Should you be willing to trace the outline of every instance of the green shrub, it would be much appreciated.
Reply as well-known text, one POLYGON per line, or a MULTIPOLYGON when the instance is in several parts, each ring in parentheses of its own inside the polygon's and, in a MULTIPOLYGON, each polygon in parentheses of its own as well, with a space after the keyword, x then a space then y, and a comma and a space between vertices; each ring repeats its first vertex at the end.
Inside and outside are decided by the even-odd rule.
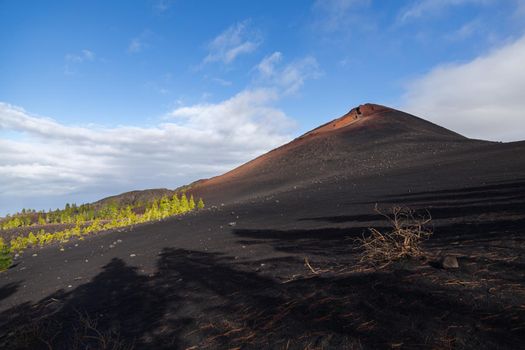
POLYGON ((3 239, 0 236, 0 271, 6 270, 7 269, 11 266, 12 262, 12 258, 11 253, 8 246, 4 243, 3 239))

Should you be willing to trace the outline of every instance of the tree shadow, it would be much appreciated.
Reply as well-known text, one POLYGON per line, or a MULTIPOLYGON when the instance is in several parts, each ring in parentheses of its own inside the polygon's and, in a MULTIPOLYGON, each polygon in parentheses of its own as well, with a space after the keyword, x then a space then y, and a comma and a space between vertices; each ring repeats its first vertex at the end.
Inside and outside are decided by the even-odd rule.
POLYGON ((476 348, 515 348, 525 337, 512 325, 525 320, 525 311, 519 309, 517 299, 512 303, 493 297, 487 297, 484 290, 466 290, 447 286, 444 282, 451 279, 450 273, 429 268, 421 272, 398 270, 322 276, 285 283, 245 270, 245 266, 223 255, 177 249, 165 249, 160 260, 159 277, 162 283, 187 294, 183 299, 183 316, 193 320, 194 333, 191 343, 201 348, 290 348, 294 349, 315 348, 389 348, 393 345, 402 343, 409 348, 433 347, 476 348), (510 305, 515 306, 506 313, 502 311, 510 305))
POLYGON ((433 218, 438 219, 447 219, 471 216, 478 216, 482 214, 491 214, 495 215, 502 214, 523 216, 525 212, 525 182, 517 181, 518 182, 485 185, 481 186, 435 191, 430 191, 395 195, 386 197, 383 203, 393 203, 410 206, 419 207, 425 207, 431 209, 433 218))
POLYGON ((354 222, 359 223, 367 222, 376 221, 384 219, 382 216, 376 213, 376 214, 347 215, 340 215, 317 217, 309 217, 299 218, 298 221, 311 221, 318 222, 337 223, 335 224, 344 223, 350 223, 354 222))
MULTIPOLYGON (((386 213, 391 206, 407 206, 422 214, 428 211, 431 215, 435 233, 432 239, 435 243, 446 244, 452 241, 460 242, 469 241, 476 239, 480 243, 492 240, 507 238, 522 240, 520 232, 525 226, 525 181, 497 184, 465 188, 392 195, 381 199, 379 203, 381 208, 386 213)), ((299 221, 308 221, 323 222, 335 224, 346 224, 359 227, 370 226, 376 227, 384 225, 384 217, 375 213, 371 213, 378 201, 359 202, 359 204, 370 204, 370 212, 356 215, 337 215, 307 218, 300 218, 299 221)))
POLYGON ((7 298, 13 294, 17 292, 20 287, 21 282, 16 282, 12 283, 9 283, 1 287, 0 288, 0 301, 7 298))
POLYGON ((344 257, 352 253, 354 247, 353 243, 355 239, 361 237, 369 229, 366 227, 352 227, 350 228, 329 228, 294 230, 279 230, 257 229, 237 229, 233 230, 233 234, 241 238, 238 243, 246 245, 252 245, 263 244, 272 246, 277 251, 308 256, 312 255, 329 257, 334 256, 344 257))
POLYGON ((158 320, 164 313, 166 301, 163 294, 152 287, 147 277, 139 275, 134 267, 128 266, 122 260, 114 258, 111 262, 104 266, 101 272, 88 283, 80 286, 69 292, 60 290, 33 304, 24 303, 1 313, 2 329, 12 329, 12 335, 3 333, 1 337, 3 348, 44 348, 63 349, 86 348, 113 348, 123 349, 130 348, 140 338, 155 330, 158 325, 158 320))
MULTIPOLYGON (((114 259, 91 281, 68 292, 61 290, 35 303, 25 303, 0 313, 0 346, 5 349, 23 348, 40 349, 132 349, 240 348, 247 349, 274 348, 280 349, 328 348, 385 349, 402 343, 406 348, 518 348, 525 340, 525 335, 518 329, 525 321, 525 310, 519 308, 519 298, 511 302, 486 293, 483 289, 462 289, 444 284, 452 277, 449 272, 428 268, 422 271, 394 270, 359 273, 321 275, 284 283, 255 272, 252 266, 221 254, 169 248, 165 248, 158 258, 156 274, 148 276, 138 274, 136 268, 125 264, 122 260, 114 259)), ((276 259, 276 269, 284 261, 276 259)))

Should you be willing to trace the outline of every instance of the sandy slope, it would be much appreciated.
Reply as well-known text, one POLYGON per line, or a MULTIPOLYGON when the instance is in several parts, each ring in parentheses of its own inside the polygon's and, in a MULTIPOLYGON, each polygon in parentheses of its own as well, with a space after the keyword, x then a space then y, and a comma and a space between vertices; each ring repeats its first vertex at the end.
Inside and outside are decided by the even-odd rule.
MULTIPOLYGON (((9 271, 0 274, 0 344, 6 341, 7 329, 18 329, 44 315, 22 338, 34 343, 18 345, 47 348, 38 338, 49 339, 54 333, 53 348, 72 348, 71 336, 94 335, 79 323, 78 311, 96 321, 98 329, 119 331, 121 345, 134 341, 135 348, 306 348, 487 348, 519 348, 525 340, 525 285, 524 280, 525 254, 525 142, 505 144, 470 140, 418 118, 382 106, 367 105, 356 110, 226 174, 197 184, 192 191, 218 207, 183 217, 133 228, 128 232, 103 233, 84 241, 67 243, 63 252, 55 246, 24 254, 9 271), (445 253, 458 255, 461 267, 451 272, 416 262, 379 271, 351 272, 357 259, 353 240, 371 226, 380 227, 385 224, 372 210, 376 203, 386 208, 395 203, 429 210, 434 218, 435 236, 426 243, 431 255, 445 253), (316 275, 303 265, 305 256, 316 269, 330 270, 316 275)), ((100 347, 97 339, 86 337, 84 341, 100 347)), ((9 338, 21 340, 14 332, 9 338)))

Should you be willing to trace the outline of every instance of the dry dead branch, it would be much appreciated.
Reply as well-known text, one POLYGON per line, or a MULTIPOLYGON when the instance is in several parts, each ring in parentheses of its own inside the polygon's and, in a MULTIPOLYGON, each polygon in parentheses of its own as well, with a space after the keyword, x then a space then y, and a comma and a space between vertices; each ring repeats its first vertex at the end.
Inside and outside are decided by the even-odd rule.
POLYGON ((390 228, 387 232, 382 232, 375 228, 369 228, 370 235, 357 239, 359 246, 363 251, 360 262, 374 265, 383 268, 395 261, 408 258, 417 258, 423 256, 422 242, 430 237, 433 232, 430 227, 431 217, 428 211, 423 215, 416 213, 413 209, 396 206, 391 209, 389 213, 382 212, 376 205, 375 211, 386 219, 389 224, 390 228))

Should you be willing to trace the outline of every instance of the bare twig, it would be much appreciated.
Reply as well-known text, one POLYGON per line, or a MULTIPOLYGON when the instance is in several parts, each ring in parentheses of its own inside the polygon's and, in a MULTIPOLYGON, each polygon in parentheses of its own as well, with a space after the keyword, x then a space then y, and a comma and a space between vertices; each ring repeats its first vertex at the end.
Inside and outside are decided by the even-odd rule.
POLYGON ((419 257, 424 255, 421 245, 422 241, 431 236, 432 230, 427 227, 431 221, 430 213, 427 211, 425 215, 418 214, 413 210, 409 208, 397 207, 393 207, 389 214, 382 212, 376 205, 375 211, 389 222, 391 229, 387 232, 381 232, 374 228, 369 228, 370 235, 357 240, 360 247, 363 251, 360 262, 365 263, 370 263, 383 268, 389 265, 393 262, 405 258, 412 258, 419 257))
POLYGON ((307 257, 305 257, 304 262, 305 262, 305 266, 309 268, 311 272, 315 274, 319 274, 319 272, 314 269, 310 264, 307 257))

